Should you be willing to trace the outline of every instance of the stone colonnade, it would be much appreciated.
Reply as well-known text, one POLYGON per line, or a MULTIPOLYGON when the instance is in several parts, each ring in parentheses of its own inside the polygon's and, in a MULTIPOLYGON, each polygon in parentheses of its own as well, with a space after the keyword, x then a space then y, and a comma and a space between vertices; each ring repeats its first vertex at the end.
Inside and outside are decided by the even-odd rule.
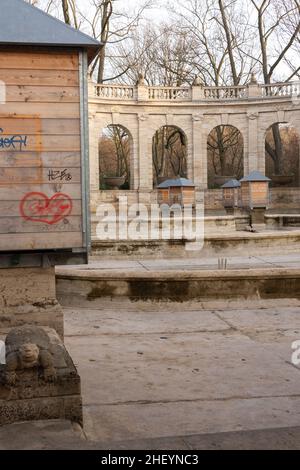
POLYGON ((219 125, 230 125, 236 127, 242 134, 244 145, 244 175, 249 174, 253 169, 265 173, 265 137, 267 129, 276 122, 287 122, 295 127, 300 137, 300 83, 286 84, 260 85, 253 83, 243 87, 210 87, 194 86, 189 88, 179 87, 147 87, 142 84, 135 87, 119 85, 96 85, 90 82, 89 94, 91 194, 92 206, 99 200, 99 167, 98 144, 102 129, 112 124, 122 126, 128 130, 131 137, 131 173, 130 192, 135 194, 140 202, 149 202, 153 188, 152 163, 152 139, 156 131, 163 126, 178 126, 187 136, 187 157, 188 177, 192 179, 199 190, 207 189, 207 138, 212 129, 219 125))

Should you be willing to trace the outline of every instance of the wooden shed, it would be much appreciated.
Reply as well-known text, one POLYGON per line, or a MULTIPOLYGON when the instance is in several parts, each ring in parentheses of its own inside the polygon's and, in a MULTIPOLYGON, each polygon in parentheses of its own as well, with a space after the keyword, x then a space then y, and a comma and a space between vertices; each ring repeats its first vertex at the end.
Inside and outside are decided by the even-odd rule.
POLYGON ((0 31, 0 240, 0 267, 29 265, 35 259, 37 264, 47 255, 51 263, 86 262, 89 245, 89 215, 88 210, 89 188, 88 163, 87 71, 88 64, 98 52, 102 44, 21 0, 1 0, 0 31))
POLYGON ((157 186, 158 194, 158 200, 159 204, 167 204, 171 205, 176 204, 180 204, 181 206, 188 205, 195 205, 195 187, 194 183, 190 180, 185 178, 177 178, 175 179, 169 179, 165 181, 157 186))

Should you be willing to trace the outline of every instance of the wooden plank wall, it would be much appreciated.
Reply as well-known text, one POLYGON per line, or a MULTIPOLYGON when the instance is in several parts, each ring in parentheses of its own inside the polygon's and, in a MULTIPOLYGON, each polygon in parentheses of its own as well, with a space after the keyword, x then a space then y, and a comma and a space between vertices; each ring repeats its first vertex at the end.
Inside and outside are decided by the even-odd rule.
POLYGON ((17 52, 1 51, 0 80, 6 84, 6 104, 0 104, 0 251, 73 248, 82 246, 81 165, 79 67, 78 53, 17 52))

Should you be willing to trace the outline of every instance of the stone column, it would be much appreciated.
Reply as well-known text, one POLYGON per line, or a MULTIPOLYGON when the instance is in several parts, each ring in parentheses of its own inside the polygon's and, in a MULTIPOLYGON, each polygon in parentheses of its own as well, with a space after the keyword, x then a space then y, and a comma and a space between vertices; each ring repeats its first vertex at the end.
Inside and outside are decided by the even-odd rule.
POLYGON ((149 153, 148 138, 148 127, 147 123, 148 119, 148 116, 144 114, 138 114, 138 148, 139 190, 139 201, 142 203, 150 203, 150 194, 153 188, 152 162, 151 161, 151 150, 149 153))
POLYGON ((99 193, 100 185, 99 162, 99 131, 97 127, 96 117, 96 113, 89 113, 89 154, 90 176, 90 186, 91 208, 91 212, 95 212, 99 193))
POLYGON ((198 113, 192 116, 193 136, 193 168, 192 174, 187 176, 192 178, 195 184, 198 189, 207 189, 207 154, 203 137, 203 132, 202 125, 204 118, 203 114, 198 113))
POLYGON ((245 176, 249 174, 252 170, 257 170, 261 171, 259 163, 258 152, 258 119, 259 115, 258 112, 253 111, 252 113, 247 113, 248 121, 248 159, 247 156, 247 152, 245 152, 244 171, 245 176))

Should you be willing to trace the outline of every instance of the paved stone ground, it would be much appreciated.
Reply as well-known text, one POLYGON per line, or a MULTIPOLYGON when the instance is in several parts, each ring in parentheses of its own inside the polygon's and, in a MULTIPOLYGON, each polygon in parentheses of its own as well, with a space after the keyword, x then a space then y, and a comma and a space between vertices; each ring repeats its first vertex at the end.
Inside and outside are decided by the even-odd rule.
POLYGON ((0 428, 0 450, 101 450, 207 450, 296 450, 300 448, 300 427, 294 427, 232 432, 206 434, 150 439, 141 439, 113 442, 95 442, 87 440, 81 430, 70 422, 61 420, 51 421, 20 423, 0 428))
POLYGON ((244 304, 232 304, 221 309, 200 310, 198 304, 127 304, 112 302, 111 307, 79 310, 71 308, 65 310, 66 334, 66 345, 78 368, 82 379, 86 436, 91 440, 104 441, 113 441, 133 439, 165 438, 197 434, 296 426, 300 426, 300 370, 291 364, 291 343, 300 338, 300 302, 281 301, 254 304, 246 309, 244 304))
POLYGON ((145 449, 262 448, 300 449, 300 368, 291 364, 291 341, 300 340, 300 302, 291 300, 274 301, 213 304, 206 309, 195 303, 181 304, 130 303, 113 301, 105 306, 94 305, 88 308, 65 308, 66 345, 81 374, 84 406, 84 435, 67 423, 26 423, 0 429, 0 447, 5 448, 48 448, 145 449))

